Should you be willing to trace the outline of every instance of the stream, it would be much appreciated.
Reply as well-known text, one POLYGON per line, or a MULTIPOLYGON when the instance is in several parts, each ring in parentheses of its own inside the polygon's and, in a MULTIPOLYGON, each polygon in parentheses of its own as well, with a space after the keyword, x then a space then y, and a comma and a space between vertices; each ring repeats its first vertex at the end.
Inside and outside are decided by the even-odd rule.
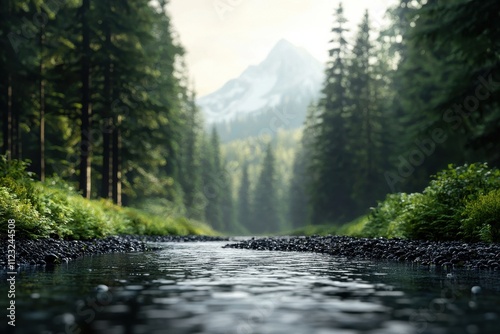
MULTIPOLYGON (((201 242, 197 243, 158 243, 162 250, 143 253, 111 254, 83 258, 66 264, 41 268, 30 267, 21 269, 16 276, 16 333, 56 334, 63 333, 246 333, 325 333, 348 334, 359 333, 382 334, 430 333, 443 334, 473 334, 498 333, 500 329, 500 272, 454 270, 453 271, 389 262, 361 261, 311 253, 277 252, 222 248, 227 242, 201 242)), ((0 304, 3 310, 0 332, 7 333, 6 304, 8 307, 6 272, 0 270, 0 304)))

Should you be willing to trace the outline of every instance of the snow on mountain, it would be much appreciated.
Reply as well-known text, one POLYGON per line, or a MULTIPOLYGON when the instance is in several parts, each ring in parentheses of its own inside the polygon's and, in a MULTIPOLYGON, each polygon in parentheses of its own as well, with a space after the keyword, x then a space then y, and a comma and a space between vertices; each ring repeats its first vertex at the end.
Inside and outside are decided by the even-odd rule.
POLYGON ((238 78, 230 80, 218 90, 197 100, 198 104, 202 110, 207 124, 215 124, 226 123, 244 119, 250 116, 260 114, 267 111, 279 108, 286 108, 290 104, 307 106, 311 101, 319 96, 323 78, 323 65, 303 49, 295 46, 282 38, 272 49, 264 61, 257 65, 248 67, 238 78))

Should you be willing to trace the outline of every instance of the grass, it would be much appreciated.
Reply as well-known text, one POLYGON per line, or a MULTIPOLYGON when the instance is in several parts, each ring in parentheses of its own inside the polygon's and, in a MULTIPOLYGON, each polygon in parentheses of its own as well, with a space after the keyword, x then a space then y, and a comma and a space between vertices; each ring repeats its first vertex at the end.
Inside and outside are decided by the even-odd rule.
POLYGON ((175 215, 165 211, 160 214, 153 214, 133 208, 121 207, 115 205, 108 200, 86 200, 68 184, 57 178, 49 179, 44 183, 33 181, 31 174, 25 171, 27 163, 15 160, 7 161, 4 156, 0 161, 0 234, 7 233, 7 221, 13 218, 16 222, 16 236, 33 239, 50 237, 65 239, 83 239, 100 238, 112 235, 124 234, 145 235, 213 235, 217 234, 208 225, 175 215))
POLYGON ((364 233, 364 229, 368 221, 368 216, 362 216, 349 223, 340 226, 324 225, 308 225, 302 228, 294 230, 286 234, 294 236, 298 236, 325 235, 340 235, 360 237, 367 237, 366 233, 364 233))

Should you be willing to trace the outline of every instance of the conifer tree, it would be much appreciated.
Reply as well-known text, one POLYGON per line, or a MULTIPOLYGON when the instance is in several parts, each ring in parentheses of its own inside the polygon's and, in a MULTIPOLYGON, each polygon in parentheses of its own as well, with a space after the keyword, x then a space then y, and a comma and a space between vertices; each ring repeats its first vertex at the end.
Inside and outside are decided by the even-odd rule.
POLYGON ((276 184, 276 175, 275 160, 273 150, 271 144, 268 144, 266 150, 265 156, 262 164, 260 173, 255 187, 254 196, 252 203, 253 207, 253 213, 252 217, 253 221, 250 231, 254 233, 268 233, 280 231, 281 226, 278 210, 278 202, 276 184))
POLYGON ((383 81, 376 82, 375 62, 371 61, 375 58, 374 49, 370 36, 370 29, 368 12, 366 12, 362 22, 361 22, 352 53, 352 57, 349 67, 349 73, 350 117, 346 118, 350 145, 353 155, 353 169, 351 173, 352 189, 351 196, 356 202, 356 212, 361 213, 376 204, 376 200, 381 200, 385 190, 383 177, 384 171, 387 166, 387 157, 385 149, 387 144, 386 137, 387 130, 385 122, 387 110, 383 108, 383 99, 379 95, 382 91, 383 81))
POLYGON ((248 172, 248 163, 246 162, 242 166, 241 183, 238 192, 238 224, 242 225, 245 229, 250 229, 253 221, 251 214, 250 189, 250 184, 248 172))
POLYGON ((299 147, 297 147, 293 165, 293 172, 289 188, 288 218, 293 228, 299 228, 310 223, 311 206, 309 188, 312 186, 311 165, 313 145, 316 139, 317 124, 318 118, 318 109, 317 105, 311 104, 308 108, 301 140, 299 147))
POLYGON ((332 30, 333 36, 329 53, 330 57, 327 66, 322 98, 319 104, 320 110, 318 132, 314 146, 312 166, 313 178, 311 190, 312 218, 312 224, 331 223, 345 221, 353 216, 353 211, 355 207, 351 194, 351 175, 353 158, 348 137, 348 130, 345 123, 348 115, 348 97, 346 93, 348 76, 348 65, 347 61, 348 45, 345 34, 347 30, 345 27, 346 21, 341 3, 335 13, 335 24, 332 30))
POLYGON ((210 138, 205 138, 203 143, 202 156, 202 185, 203 193, 206 199, 205 216, 206 221, 215 229, 221 231, 223 227, 222 220, 223 222, 221 204, 220 188, 219 184, 220 180, 217 175, 218 170, 217 166, 220 162, 219 141, 217 133, 215 128, 213 128, 210 138))
POLYGON ((180 165, 179 182, 182 188, 184 196, 184 204, 187 210, 189 217, 200 220, 204 220, 204 213, 199 202, 202 184, 200 158, 201 158, 200 145, 200 134, 202 130, 199 118, 199 110, 195 103, 195 93, 187 88, 185 90, 183 109, 183 130, 181 135, 180 160, 180 165))
POLYGON ((82 193, 85 198, 90 198, 91 194, 91 157, 92 153, 91 120, 92 115, 91 104, 91 89, 90 85, 91 67, 91 60, 90 35, 91 31, 90 22, 91 9, 90 4, 90 0, 82 0, 82 4, 80 8, 81 32, 82 39, 81 42, 81 81, 82 85, 81 90, 81 96, 80 133, 81 137, 80 144, 80 181, 79 186, 82 193))
POLYGON ((221 198, 222 224, 222 231, 227 232, 234 231, 236 223, 235 220, 235 207, 233 197, 231 181, 227 171, 224 166, 225 162, 224 165, 221 165, 219 171, 220 178, 219 183, 220 188, 219 191, 221 198))

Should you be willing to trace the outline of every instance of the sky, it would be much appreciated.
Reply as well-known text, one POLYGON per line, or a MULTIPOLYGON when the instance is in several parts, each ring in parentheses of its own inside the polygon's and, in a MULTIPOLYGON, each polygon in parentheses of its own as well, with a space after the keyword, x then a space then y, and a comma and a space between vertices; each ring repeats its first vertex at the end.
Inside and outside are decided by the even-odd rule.
MULTIPOLYGON (((304 48, 320 61, 326 62, 327 58, 328 42, 331 36, 330 31, 333 24, 333 14, 339 3, 339 0, 170 0, 168 8, 174 27, 186 52, 186 63, 198 97, 214 92, 229 80, 238 77, 248 66, 260 63, 279 40, 284 38, 295 45, 304 48)), ((394 0, 348 0, 343 2, 345 15, 349 22, 349 28, 354 32, 361 21, 365 9, 369 9, 372 25, 376 27, 384 24, 384 14, 387 7, 394 3, 394 0)))

